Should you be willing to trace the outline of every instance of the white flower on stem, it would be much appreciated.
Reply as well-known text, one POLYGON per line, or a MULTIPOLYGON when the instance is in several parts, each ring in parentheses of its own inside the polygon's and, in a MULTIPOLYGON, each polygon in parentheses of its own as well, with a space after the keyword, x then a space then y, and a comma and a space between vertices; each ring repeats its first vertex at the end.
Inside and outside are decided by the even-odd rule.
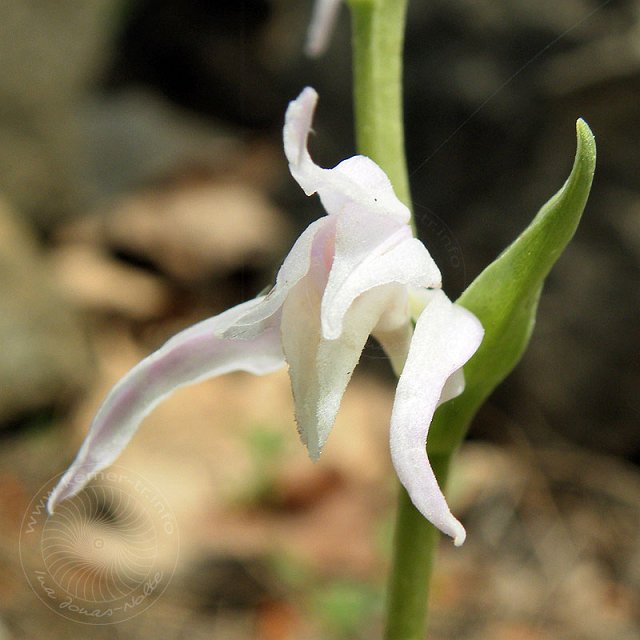
POLYGON ((369 335, 373 335, 383 347, 400 377, 391 420, 391 450, 393 463, 414 504, 433 524, 462 544, 465 535, 463 527, 451 514, 429 464, 425 448, 428 428, 437 405, 461 393, 464 385, 461 369, 480 344, 484 330, 473 314, 449 301, 440 288, 440 273, 424 245, 411 235, 409 209, 397 199, 385 172, 369 158, 360 155, 349 158, 328 170, 313 163, 306 146, 318 95, 308 87, 288 107, 284 129, 284 146, 291 173, 308 196, 317 192, 328 215, 312 223, 297 240, 280 268, 272 291, 182 331, 132 369, 113 388, 98 411, 78 455, 49 498, 48 507, 52 513, 57 503, 78 493, 93 475, 112 463, 132 437, 143 419, 160 401, 179 387, 235 370, 265 375, 288 363, 299 433, 312 458, 317 459, 334 423, 341 399, 369 335), (412 305, 424 308, 413 329, 412 305))
POLYGON ((310 57, 318 57, 324 54, 327 48, 335 24, 342 0, 317 0, 314 4, 312 16, 309 24, 305 46, 305 53, 310 57))

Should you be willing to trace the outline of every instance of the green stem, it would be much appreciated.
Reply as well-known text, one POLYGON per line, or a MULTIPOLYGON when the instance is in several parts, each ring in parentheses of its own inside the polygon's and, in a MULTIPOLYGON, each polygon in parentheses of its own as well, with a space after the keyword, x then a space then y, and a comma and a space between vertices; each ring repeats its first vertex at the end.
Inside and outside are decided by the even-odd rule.
MULTIPOLYGON (((352 14, 354 72, 354 91, 356 134, 359 152, 372 158, 388 175, 398 196, 407 206, 411 206, 404 142, 402 99, 402 59, 407 0, 349 0, 352 14)), ((405 491, 401 488, 398 505, 393 556, 387 600, 387 622, 385 640, 425 640, 428 589, 439 533, 414 507, 405 491)), ((429 458, 442 488, 445 481, 451 455, 446 454, 429 458)))
POLYGON ((400 200, 410 207, 411 203, 405 156, 402 102, 402 58, 407 0, 350 0, 352 16, 355 114, 357 143, 359 152, 373 159, 388 175, 400 200))
MULTIPOLYGON (((440 534, 438 530, 417 511, 403 487, 400 487, 395 529, 392 567, 387 598, 387 617, 384 640, 424 640, 426 636, 427 608, 430 581, 440 534)), ((451 456, 431 456, 430 463, 442 487, 446 479, 451 456)))

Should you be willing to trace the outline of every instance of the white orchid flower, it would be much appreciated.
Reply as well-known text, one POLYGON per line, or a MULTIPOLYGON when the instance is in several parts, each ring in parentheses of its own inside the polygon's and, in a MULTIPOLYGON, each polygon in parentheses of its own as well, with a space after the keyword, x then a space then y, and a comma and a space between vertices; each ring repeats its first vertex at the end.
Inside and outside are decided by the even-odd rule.
POLYGON ((308 29, 305 47, 305 53, 310 57, 318 57, 324 54, 327 48, 331 35, 333 31, 342 0, 316 0, 308 29))
POLYGON ((328 215, 312 223, 297 240, 277 274, 276 282, 269 294, 244 303, 181 332, 131 370, 115 385, 98 411, 78 455, 49 498, 48 509, 52 513, 57 503, 78 493, 93 475, 112 463, 132 437, 143 419, 160 401, 179 387, 238 369, 262 375, 288 364, 299 431, 312 459, 318 457, 334 423, 341 399, 369 335, 373 335, 382 345, 400 377, 391 420, 391 456, 398 475, 419 511, 459 545, 466 535, 462 526, 451 514, 429 464, 425 448, 428 428, 437 405, 461 392, 464 385, 461 369, 480 344, 483 332, 480 322, 468 311, 450 302, 440 288, 440 273, 424 245, 411 235, 409 209, 397 199, 387 176, 371 159, 360 155, 349 158, 328 170, 313 163, 306 146, 318 95, 308 87, 288 107, 284 129, 284 146, 291 173, 308 196, 317 192, 328 215), (424 308, 413 330, 412 305, 424 308))

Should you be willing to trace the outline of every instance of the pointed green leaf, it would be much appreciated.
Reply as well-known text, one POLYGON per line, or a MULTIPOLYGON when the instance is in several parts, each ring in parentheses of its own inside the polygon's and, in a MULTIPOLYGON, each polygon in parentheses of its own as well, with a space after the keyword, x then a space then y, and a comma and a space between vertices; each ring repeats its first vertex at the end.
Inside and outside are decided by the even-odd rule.
POLYGON ((525 231, 491 264, 478 276, 457 301, 476 315, 484 326, 485 336, 482 345, 464 369, 466 381, 465 392, 458 398, 442 406, 437 413, 430 431, 429 452, 449 452, 455 448, 463 437, 472 418, 486 398, 517 364, 528 344, 535 322, 537 307, 545 278, 574 234, 586 204, 595 170, 596 150, 594 137, 584 120, 577 120, 577 151, 571 174, 564 185, 539 212, 525 231))

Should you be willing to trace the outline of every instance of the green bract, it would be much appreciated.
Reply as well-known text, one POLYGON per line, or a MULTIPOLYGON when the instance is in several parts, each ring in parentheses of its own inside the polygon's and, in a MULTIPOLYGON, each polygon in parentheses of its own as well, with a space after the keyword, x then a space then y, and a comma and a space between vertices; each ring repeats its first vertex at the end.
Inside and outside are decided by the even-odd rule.
POLYGON ((472 418, 485 399, 516 365, 528 344, 535 322, 537 307, 544 280, 574 234, 584 210, 593 179, 596 160, 595 140, 586 122, 577 120, 577 150, 571 174, 562 188, 542 208, 524 232, 491 264, 477 277, 456 302, 465 307, 476 315, 485 329, 485 336, 480 348, 464 368, 466 387, 464 393, 456 399, 442 406, 436 414, 429 436, 429 452, 450 453, 461 441, 472 418))

